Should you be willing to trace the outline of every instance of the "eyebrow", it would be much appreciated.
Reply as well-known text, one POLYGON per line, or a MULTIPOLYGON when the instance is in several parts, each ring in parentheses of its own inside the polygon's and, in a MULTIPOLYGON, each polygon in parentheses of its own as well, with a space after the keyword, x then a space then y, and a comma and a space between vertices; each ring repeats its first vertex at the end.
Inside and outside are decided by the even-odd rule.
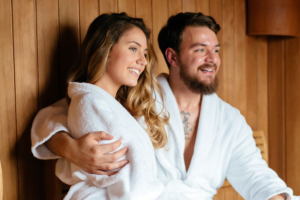
MULTIPOLYGON (((140 47, 141 47, 141 43, 140 45, 139 43, 135 41, 131 41, 127 43, 134 43, 138 45, 140 47)), ((144 51, 148 51, 147 47, 144 51)))
MULTIPOLYGON (((191 44, 191 48, 193 48, 197 46, 209 46, 206 44, 200 43, 196 43, 192 45, 191 44)), ((218 45, 215 45, 215 47, 220 47, 220 44, 216 44, 218 45)))

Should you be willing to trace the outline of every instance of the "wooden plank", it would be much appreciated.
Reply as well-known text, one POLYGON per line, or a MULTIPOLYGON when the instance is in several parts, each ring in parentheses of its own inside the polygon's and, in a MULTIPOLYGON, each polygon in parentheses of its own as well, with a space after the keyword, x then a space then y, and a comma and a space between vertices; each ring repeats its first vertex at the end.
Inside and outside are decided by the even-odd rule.
POLYGON ((82 43, 85 37, 89 26, 94 19, 98 16, 99 16, 100 11, 99 8, 100 8, 98 0, 80 0, 80 35, 81 43, 82 43))
POLYGON ((196 0, 183 0, 183 12, 196 12, 196 0))
MULTIPOLYGON (((148 0, 140 1, 137 0, 136 3, 136 17, 138 18, 142 18, 144 21, 148 29, 149 28, 151 32, 150 39, 151 37, 151 43, 153 43, 153 38, 152 25, 152 0, 148 0)), ((156 37, 155 39, 157 39, 156 37)))
POLYGON ((236 105, 239 110, 240 110, 242 115, 246 116, 247 112, 247 86, 246 82, 247 78, 246 63, 246 31, 245 33, 246 28, 245 1, 234 0, 234 12, 233 10, 234 16, 234 45, 234 55, 235 75, 235 79, 236 101, 236 105))
POLYGON ((66 81, 67 73, 74 62, 78 54, 79 48, 80 39, 79 34, 79 5, 78 1, 70 0, 60 0, 59 3, 59 55, 60 61, 59 59, 60 73, 60 95, 64 98, 66 91, 66 81))
POLYGON ((3 200, 3 179, 2 168, 1 159, 0 161, 0 200, 3 200))
POLYGON ((116 0, 100 0, 100 14, 107 13, 116 12, 114 13, 118 12, 118 1, 116 0))
POLYGON ((269 137, 269 166, 284 180, 286 180, 286 170, 285 165, 286 161, 285 154, 285 116, 284 83, 285 85, 284 76, 284 65, 283 60, 284 54, 284 50, 283 46, 284 42, 281 38, 269 37, 268 42, 268 96, 269 94, 268 103, 269 129, 269 132, 272 133, 269 137))
POLYGON ((299 143, 300 141, 300 137, 299 133, 300 127, 299 120, 300 122, 300 105, 299 107, 300 95, 299 91, 300 85, 300 69, 299 67, 300 61, 299 57, 300 53, 300 41, 298 37, 293 38, 289 38, 285 39, 285 80, 286 118, 286 156, 286 181, 287 185, 293 189, 295 195, 300 195, 300 187, 299 189, 300 181, 300 172, 299 168, 300 164, 300 147, 299 143))
MULTIPOLYGON (((39 99, 39 108, 45 107, 53 103, 59 99, 59 69, 58 65, 59 43, 58 44, 59 39, 58 6, 58 1, 50 1, 36 0, 37 14, 37 41, 38 55, 39 99)), ((44 168, 45 200, 61 199, 61 183, 55 175, 55 165, 56 161, 44 161, 44 168)))
POLYGON ((210 6, 209 4, 209 0, 197 0, 196 3, 197 4, 196 8, 196 12, 200 12, 206 15, 209 15, 210 14, 209 9, 210 9, 209 6, 210 6))
POLYGON ((173 15, 175 15, 181 12, 183 12, 183 1, 181 0, 171 0, 173 1, 168 1, 168 15, 169 17, 173 15))
POLYGON ((237 193, 232 186, 231 187, 227 187, 225 190, 225 196, 224 200, 236 200, 237 198, 237 193))
POLYGON ((209 12, 210 14, 216 21, 221 27, 221 29, 217 35, 218 40, 221 46, 221 49, 219 54, 220 56, 221 61, 221 65, 220 69, 218 73, 219 83, 219 87, 217 93, 221 99, 222 98, 224 97, 224 87, 223 83, 224 83, 223 73, 224 69, 223 70, 224 64, 222 64, 223 60, 223 41, 222 36, 223 32, 222 21, 222 14, 223 10, 222 5, 222 0, 210 0, 210 10, 209 12))
POLYGON ((153 44, 154 50, 157 56, 158 61, 158 65, 157 63, 156 68, 157 74, 164 73, 168 73, 169 70, 168 69, 162 53, 161 52, 159 48, 157 40, 158 34, 161 29, 166 23, 168 19, 168 1, 166 0, 152 0, 152 6, 153 26, 153 44))
POLYGON ((134 17, 136 16, 136 0, 118 0, 118 9, 120 13, 122 12, 126 12, 129 16, 134 17))
POLYGON ((5 184, 3 187, 3 199, 18 199, 19 192, 18 191, 18 170, 16 140, 17 142, 16 123, 15 84, 13 41, 12 9, 11 0, 2 0, 0 3, 0 50, 0 93, 2 94, 0 100, 0 136, 1 140, 0 157, 2 165, 3 175, 2 177, 5 184))
POLYGON ((261 37, 261 36, 256 38, 257 48, 257 96, 257 130, 262 130, 264 134, 266 141, 268 141, 268 74, 267 69, 268 65, 267 56, 267 37, 261 37))
POLYGON ((44 199, 44 177, 43 162, 38 160, 33 157, 31 151, 30 130, 32 121, 38 109, 38 80, 37 53, 36 8, 36 4, 35 0, 15 0, 13 3, 13 23, 14 37, 15 67, 16 101, 17 127, 17 133, 18 141, 17 145, 18 153, 19 190, 19 200, 31 198, 32 199, 44 199), (28 184, 28 180, 30 180, 30 184, 28 184))
POLYGON ((213 200, 225 200, 226 188, 221 188, 217 190, 217 194, 213 197, 213 200))
POLYGON ((234 35, 235 37, 234 28, 235 30, 234 23, 234 17, 233 13, 234 7, 233 8, 234 3, 233 0, 223 0, 222 3, 222 24, 223 26, 222 41, 221 47, 224 49, 222 59, 223 77, 224 81, 221 83, 224 90, 223 97, 224 100, 231 105, 235 107, 236 107, 237 103, 236 99, 235 80, 236 73, 235 68, 235 53, 234 55, 235 49, 235 44, 234 35))

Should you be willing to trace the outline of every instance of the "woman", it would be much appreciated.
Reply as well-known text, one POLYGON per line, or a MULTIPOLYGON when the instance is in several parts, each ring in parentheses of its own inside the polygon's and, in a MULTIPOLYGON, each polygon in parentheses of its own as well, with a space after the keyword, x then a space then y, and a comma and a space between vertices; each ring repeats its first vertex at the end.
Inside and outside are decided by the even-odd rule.
POLYGON ((93 21, 89 28, 81 49, 79 58, 70 72, 68 80, 68 93, 67 98, 70 103, 69 107, 68 124, 73 137, 78 138, 90 132, 99 131, 104 131, 113 135, 115 140, 122 138, 123 145, 129 149, 126 155, 129 163, 116 174, 111 176, 90 174, 64 159, 59 159, 56 173, 63 182, 73 185, 64 199, 153 199, 162 198, 164 187, 157 177, 154 148, 163 148, 168 140, 164 127, 168 121, 168 117, 163 111, 164 105, 159 109, 155 107, 156 95, 151 94, 154 90, 158 96, 162 99, 162 91, 155 77, 153 67, 155 56, 149 41, 149 32, 142 19, 131 18, 124 13, 118 14, 114 13, 101 15, 93 21), (145 130, 140 126, 136 119, 143 118, 146 123, 145 130))

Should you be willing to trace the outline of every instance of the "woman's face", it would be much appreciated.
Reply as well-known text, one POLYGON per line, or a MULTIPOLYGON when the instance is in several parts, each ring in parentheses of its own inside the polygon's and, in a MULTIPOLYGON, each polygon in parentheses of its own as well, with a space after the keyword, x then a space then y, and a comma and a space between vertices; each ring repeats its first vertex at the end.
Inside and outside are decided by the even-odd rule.
POLYGON ((108 59, 106 75, 109 76, 112 81, 116 84, 120 86, 124 85, 129 86, 135 86, 141 73, 143 72, 147 63, 146 57, 147 49, 147 42, 146 37, 142 30, 137 27, 133 27, 125 32, 119 39, 119 40, 113 47, 109 55, 109 59, 108 59))

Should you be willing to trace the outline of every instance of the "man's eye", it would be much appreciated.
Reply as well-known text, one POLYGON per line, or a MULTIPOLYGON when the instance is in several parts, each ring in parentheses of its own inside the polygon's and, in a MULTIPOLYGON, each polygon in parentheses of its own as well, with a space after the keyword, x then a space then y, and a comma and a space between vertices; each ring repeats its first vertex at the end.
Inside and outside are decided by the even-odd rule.
POLYGON ((130 47, 129 49, 135 52, 137 51, 137 48, 133 47, 130 47))
POLYGON ((147 58, 147 54, 144 54, 144 57, 147 58))

